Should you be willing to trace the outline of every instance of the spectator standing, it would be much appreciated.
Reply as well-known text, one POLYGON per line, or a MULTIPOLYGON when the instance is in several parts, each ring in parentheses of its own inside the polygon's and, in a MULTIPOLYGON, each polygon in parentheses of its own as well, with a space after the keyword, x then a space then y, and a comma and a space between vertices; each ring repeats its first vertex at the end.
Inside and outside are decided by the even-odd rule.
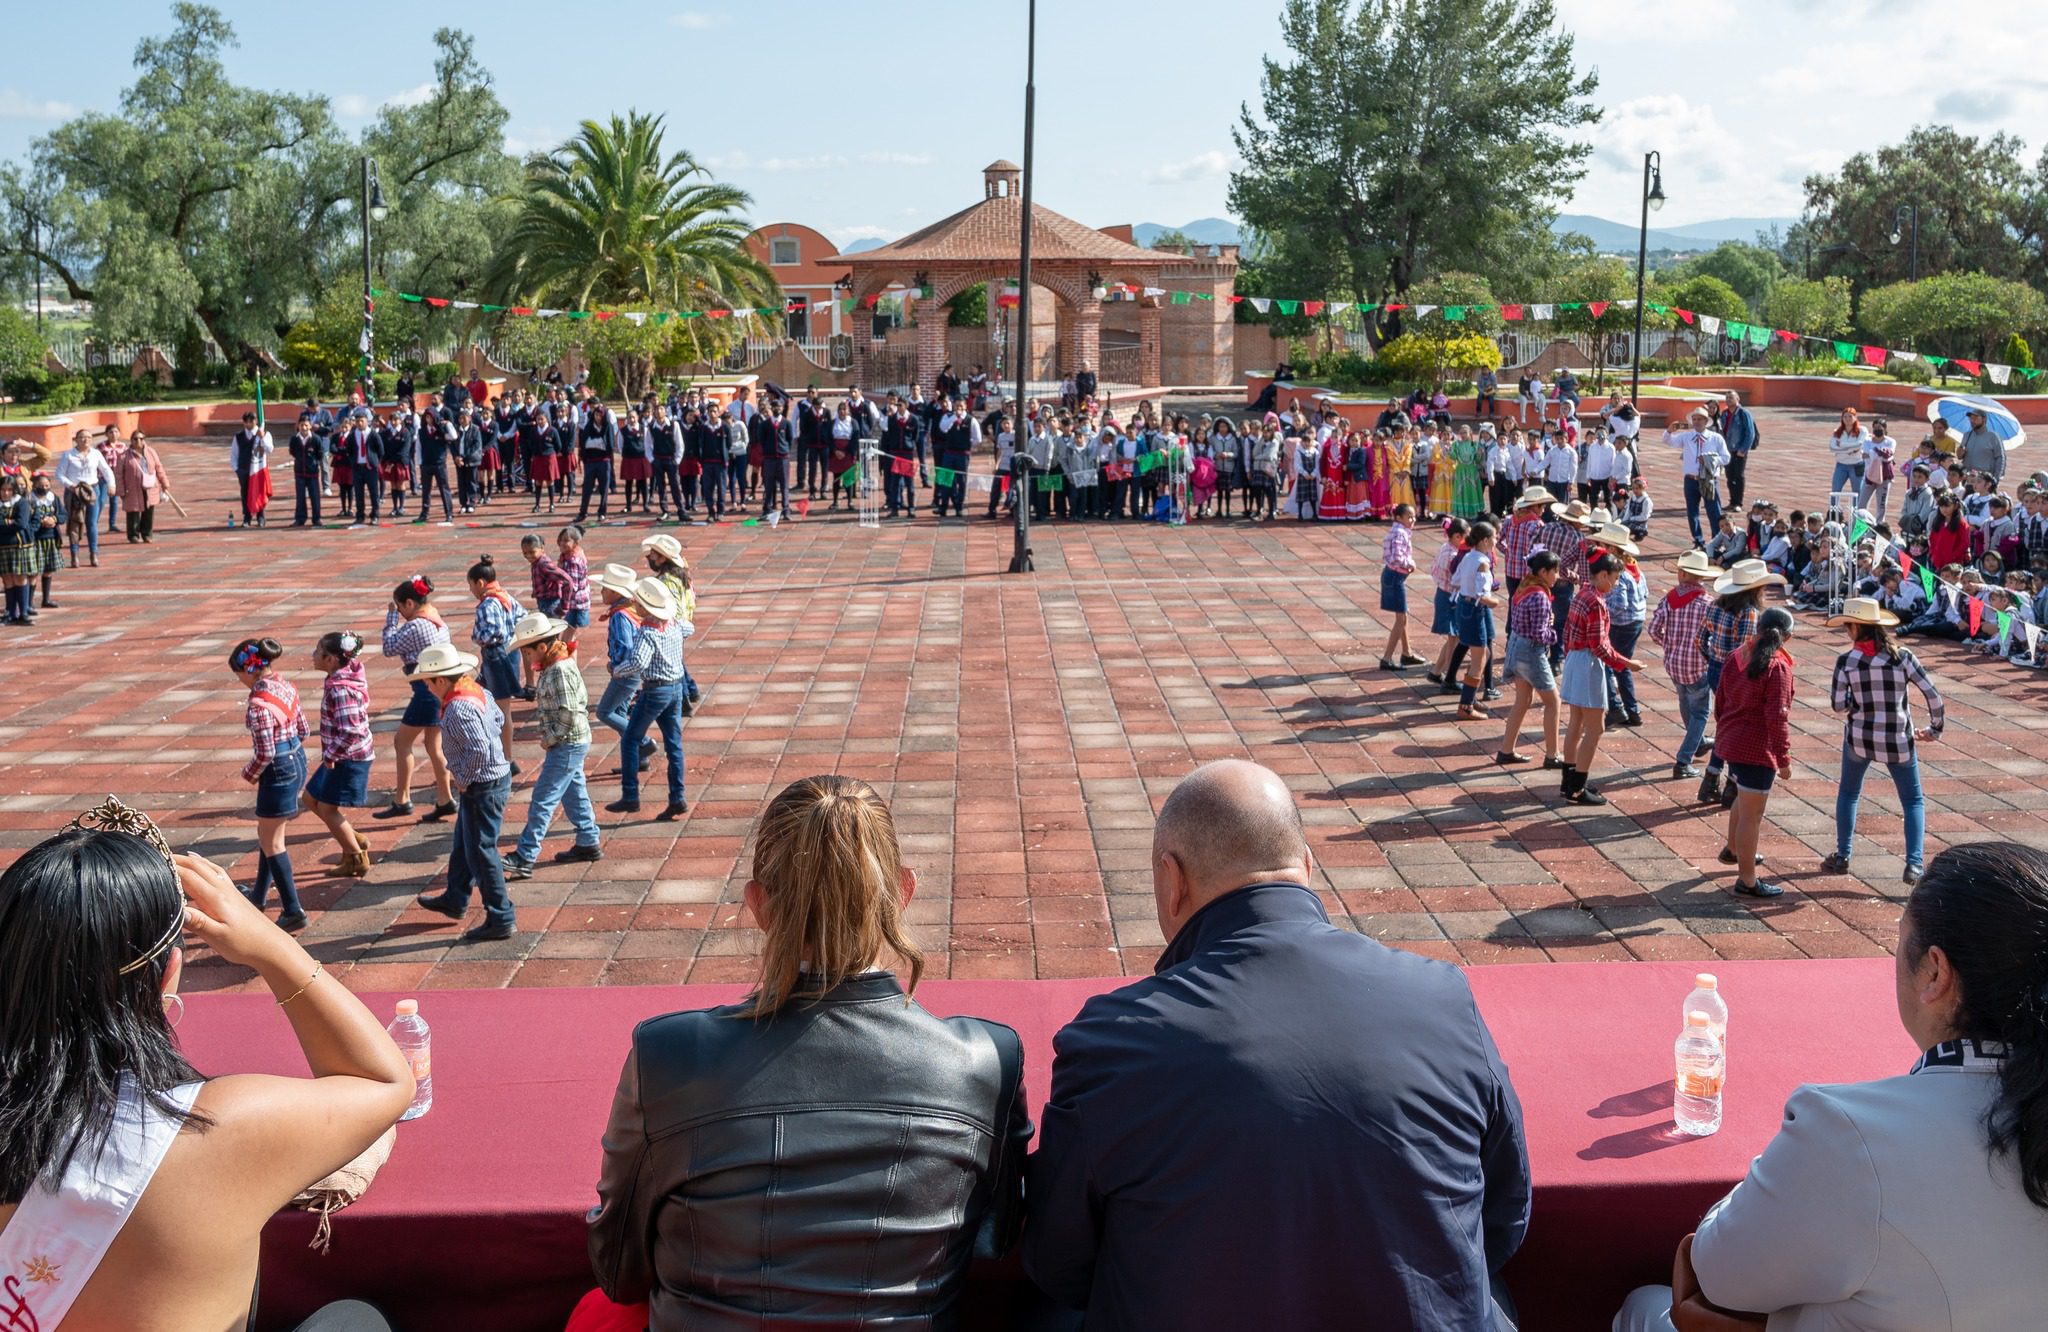
POLYGON ((70 567, 78 568, 78 540, 81 535, 87 542, 91 566, 97 567, 98 531, 97 522, 103 507, 100 491, 102 486, 112 489, 115 479, 105 456, 95 448, 87 432, 81 429, 74 433, 71 447, 58 455, 54 464, 54 480, 64 502, 70 546, 70 567))
POLYGON ((1498 408, 1497 402, 1499 383, 1496 372, 1490 367, 1481 367, 1475 382, 1475 413, 1490 418, 1496 415, 1498 408))
POLYGON ((1025 1270, 1059 1304, 1086 1309, 1089 1329, 1352 1326, 1363 1309, 1380 1329, 1492 1329, 1505 1324, 1497 1277, 1526 1230, 1530 1190, 1519 1103, 1465 979, 1455 968, 1398 951, 1330 924, 1311 887, 1313 864, 1291 792, 1275 774, 1248 762, 1223 760, 1190 773, 1161 808, 1151 848, 1155 906, 1168 945, 1150 978, 1091 1000, 1056 1037, 1051 1093, 1030 1174, 1025 1270), (1190 1255, 1229 1251, 1231 1262, 1188 1262, 1190 1255))
MULTIPOLYGON (((117 474, 117 491, 126 510, 128 542, 153 542, 154 513, 159 501, 170 496, 168 478, 160 458, 139 428, 132 433, 128 447, 123 451, 117 474)), ((314 491, 316 505, 318 492, 316 480, 314 491)))
POLYGON ((1749 453, 1758 443, 1759 435, 1753 414, 1743 405, 1737 391, 1729 390, 1724 393, 1720 427, 1729 455, 1725 470, 1727 509, 1740 512, 1746 493, 1746 465, 1749 453))
POLYGON ((1719 530, 1722 511, 1719 495, 1719 480, 1729 460, 1728 446, 1722 436, 1709 427, 1709 414, 1705 408, 1696 408, 1689 414, 1687 430, 1667 432, 1666 442, 1680 451, 1684 495, 1690 533, 1695 547, 1704 547, 1708 538, 1719 530), (1702 507, 1706 510, 1707 526, 1702 528, 1700 518, 1702 507))
POLYGON ((1838 424, 1831 433, 1829 442, 1830 454, 1833 465, 1828 491, 1831 504, 1834 496, 1845 493, 1853 496, 1861 489, 1866 462, 1865 449, 1870 437, 1868 430, 1862 426, 1856 408, 1842 408, 1838 424))
POLYGON ((2006 462, 2006 448, 1995 432, 1988 427, 1986 413, 1980 410, 1969 410, 1966 415, 1969 427, 1956 449, 1958 461, 1966 472, 1985 473, 2002 482, 2006 462))

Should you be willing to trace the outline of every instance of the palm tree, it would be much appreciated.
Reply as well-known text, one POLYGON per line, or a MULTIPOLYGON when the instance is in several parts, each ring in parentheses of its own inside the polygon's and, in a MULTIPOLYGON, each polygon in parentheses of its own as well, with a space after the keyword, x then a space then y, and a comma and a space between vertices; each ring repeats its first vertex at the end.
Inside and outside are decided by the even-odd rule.
MULTIPOLYGON (((688 152, 662 154, 663 117, 634 111, 603 124, 584 120, 577 136, 553 152, 529 159, 517 217, 483 282, 493 303, 588 309, 596 306, 659 311, 782 306, 780 289, 772 274, 743 244, 750 229, 742 211, 752 202, 746 191, 716 181, 688 152)), ((616 320, 584 330, 611 361, 620 386, 630 398, 651 379, 658 355, 679 351, 688 359, 712 359, 744 334, 742 321, 697 319, 649 327, 616 320)))

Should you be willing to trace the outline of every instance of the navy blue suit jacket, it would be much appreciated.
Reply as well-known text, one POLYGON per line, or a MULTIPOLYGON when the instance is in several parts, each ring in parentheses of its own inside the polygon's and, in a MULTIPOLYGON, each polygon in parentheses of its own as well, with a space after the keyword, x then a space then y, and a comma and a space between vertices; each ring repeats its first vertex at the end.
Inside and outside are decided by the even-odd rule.
POLYGON ((1058 1302, 1087 1309, 1087 1329, 1225 1328, 1469 1330, 1509 1327, 1489 1288, 1525 1232, 1531 1194, 1520 1107, 1462 972, 1331 926, 1316 895, 1296 883, 1263 883, 1224 895, 1191 917, 1158 961, 1155 976, 1094 999, 1055 1037, 1051 1095, 1030 1167, 1024 1262, 1033 1279, 1058 1302))

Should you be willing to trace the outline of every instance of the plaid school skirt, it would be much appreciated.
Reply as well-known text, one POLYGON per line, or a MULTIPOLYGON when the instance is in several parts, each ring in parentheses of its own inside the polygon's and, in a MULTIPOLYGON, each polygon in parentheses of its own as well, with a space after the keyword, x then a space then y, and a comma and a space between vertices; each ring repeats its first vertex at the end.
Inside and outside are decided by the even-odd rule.
POLYGON ((42 543, 32 541, 0 546, 0 573, 9 576, 34 577, 45 570, 42 543))

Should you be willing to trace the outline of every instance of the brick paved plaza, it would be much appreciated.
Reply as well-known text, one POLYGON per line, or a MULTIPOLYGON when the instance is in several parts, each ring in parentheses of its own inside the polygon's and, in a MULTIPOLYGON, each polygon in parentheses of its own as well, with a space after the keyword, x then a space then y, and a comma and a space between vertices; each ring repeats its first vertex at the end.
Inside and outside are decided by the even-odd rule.
MULTIPOLYGON (((1838 637, 1810 623, 1799 641, 1793 779, 1773 794, 1763 846, 1772 876, 1794 890, 1774 903, 1735 899, 1718 864, 1724 819, 1691 803, 1694 784, 1666 781, 1677 730, 1674 700, 1646 638, 1645 727, 1608 736, 1599 758, 1608 809, 1561 807, 1552 775, 1494 767, 1499 721, 1463 725, 1419 677, 1378 673, 1378 525, 1088 524, 1036 529, 1037 576, 1006 578, 1007 524, 919 520, 871 531, 843 519, 680 530, 702 597, 689 663, 709 696, 685 730, 691 815, 675 824, 604 814, 606 858, 598 865, 548 866, 513 888, 521 931, 511 942, 457 946, 455 929, 411 904, 444 870, 449 825, 363 820, 377 862, 367 881, 331 878, 336 849, 308 813, 291 833, 312 952, 357 989, 744 980, 758 939, 739 919, 752 822, 769 794, 794 777, 831 770, 872 780, 891 800, 921 887, 910 914, 933 976, 1030 978, 1144 973, 1159 952, 1147 866, 1152 811, 1191 764, 1245 754, 1281 772, 1299 792, 1331 915, 1400 948, 1465 963, 1862 956, 1890 948, 1901 885, 1899 809, 1881 772, 1868 783, 1854 879, 1817 872, 1830 843, 1840 727, 1824 704, 1838 637)), ((392 583, 415 568, 432 572, 466 646, 465 565, 490 551, 528 601, 516 551, 527 505, 502 500, 467 524, 351 531, 226 530, 231 477, 220 441, 166 443, 164 461, 192 521, 164 509, 155 546, 104 545, 102 568, 58 576, 58 609, 0 639, 1 861, 111 790, 159 816, 174 843, 252 874, 254 830, 241 693, 221 659, 241 635, 277 636, 311 711, 319 691, 307 654, 318 632, 350 626, 375 636, 392 583)), ((1937 645, 1922 650, 1950 703, 1947 736, 1923 750, 1930 850, 1980 834, 2041 840, 2043 677, 1937 645)), ((1827 474, 1820 413, 1768 411, 1750 490, 1788 503, 1818 498, 1827 474)), ((1674 461, 1651 439, 1653 599, 1673 581, 1662 563, 1684 539, 1674 461)), ((379 737, 394 729, 404 692, 397 667, 370 651, 379 737)), ((637 559, 641 519, 590 533, 591 562, 637 559)), ((612 737, 600 727, 588 766, 598 802, 616 797, 612 737)), ((248 973, 195 956, 188 988, 240 988, 248 973)), ((537 766, 527 706, 517 704, 521 758, 537 766)), ((372 798, 389 792, 390 744, 381 738, 372 798)), ((524 815, 523 782, 507 817, 507 848, 524 815)))

